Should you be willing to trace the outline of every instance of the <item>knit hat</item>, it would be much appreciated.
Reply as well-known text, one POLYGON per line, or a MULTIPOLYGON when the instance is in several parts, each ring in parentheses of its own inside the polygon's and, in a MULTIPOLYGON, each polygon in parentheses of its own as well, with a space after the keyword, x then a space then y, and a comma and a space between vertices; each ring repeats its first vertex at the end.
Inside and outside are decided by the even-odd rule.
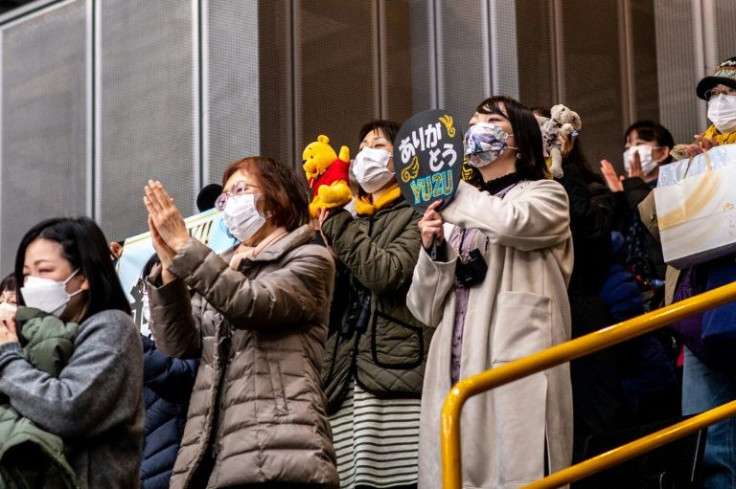
POLYGON ((736 55, 722 62, 715 70, 713 75, 703 78, 698 84, 696 88, 697 97, 706 100, 706 93, 717 85, 722 84, 734 89, 736 89, 736 55))

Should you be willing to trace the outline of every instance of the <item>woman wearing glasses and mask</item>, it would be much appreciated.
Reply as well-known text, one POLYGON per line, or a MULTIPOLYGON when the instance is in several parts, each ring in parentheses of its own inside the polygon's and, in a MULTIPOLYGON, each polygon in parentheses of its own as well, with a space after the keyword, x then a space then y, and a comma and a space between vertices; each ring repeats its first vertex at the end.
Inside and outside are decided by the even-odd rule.
MULTIPOLYGON (((406 302, 416 317, 429 326, 437 328, 430 347, 422 399, 419 462, 419 488, 441 488, 440 415, 443 402, 455 382, 570 339, 570 312, 566 291, 573 263, 567 192, 558 182, 546 179, 541 135, 538 123, 529 109, 509 97, 492 97, 478 104, 465 137, 465 153, 475 170, 479 187, 461 181, 454 199, 441 209, 433 202, 420 221, 422 247, 406 302), (429 251, 434 242, 437 246, 437 260, 431 259, 429 251)), ((547 467, 554 473, 570 464, 572 445, 572 403, 569 366, 564 364, 469 399, 463 411, 462 433, 463 487, 519 487, 541 478, 547 467)))
POLYGON ((38 223, 21 240, 15 263, 15 280, 20 285, 15 319, 4 319, 0 325, 0 402, 9 404, 26 421, 18 421, 14 436, 10 434, 13 420, 4 404, 0 416, 0 442, 3 454, 0 487, 22 487, 138 488, 144 422, 142 348, 137 329, 130 315, 130 306, 111 263, 106 239, 97 225, 88 218, 57 218, 38 223), (65 457, 76 481, 64 483, 63 470, 57 470, 51 480, 13 484, 4 477, 13 473, 37 475, 53 466, 44 464, 52 457, 65 457), (49 441, 48 436, 59 437, 45 449, 35 452, 29 448, 40 440, 49 441), (25 449, 17 450, 13 461, 12 441, 28 441, 25 449), (30 467, 24 467, 25 458, 30 458, 30 467))
POLYGON ((202 358, 190 401, 186 426, 171 480, 170 488, 231 487, 304 488, 336 488, 338 484, 330 427, 325 413, 326 401, 319 384, 335 266, 327 250, 311 243, 314 236, 309 222, 307 190, 292 170, 267 157, 248 157, 230 164, 223 177, 224 192, 217 201, 227 227, 240 244, 221 256, 189 236, 179 211, 161 184, 151 180, 145 189, 144 202, 149 213, 149 226, 161 265, 150 277, 151 328, 159 348, 167 355, 202 358))
POLYGON ((330 332, 323 368, 323 385, 329 400, 329 409, 342 488, 364 487, 403 488, 416 486, 420 399, 426 357, 431 331, 416 320, 405 306, 405 297, 419 251, 419 216, 403 198, 393 171, 393 143, 399 128, 395 122, 378 120, 368 123, 359 130, 360 150, 350 168, 360 189, 355 205, 356 218, 345 210, 321 212, 320 222, 324 240, 348 272, 349 299, 340 324, 330 332))

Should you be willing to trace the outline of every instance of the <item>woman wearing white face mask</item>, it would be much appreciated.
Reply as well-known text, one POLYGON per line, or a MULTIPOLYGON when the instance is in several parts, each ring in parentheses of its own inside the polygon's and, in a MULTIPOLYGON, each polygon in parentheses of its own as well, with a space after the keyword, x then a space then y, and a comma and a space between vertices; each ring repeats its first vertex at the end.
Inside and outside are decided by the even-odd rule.
MULTIPOLYGON (((652 121, 639 121, 628 127, 625 133, 623 158, 627 176, 618 176, 611 162, 601 159, 601 172, 609 188, 616 196, 618 230, 624 235, 628 249, 629 261, 628 266, 640 276, 649 281, 664 281, 665 267, 662 255, 661 245, 646 231, 637 207, 650 193, 656 186, 660 167, 672 161, 670 151, 674 145, 674 140, 671 134, 665 127, 652 121)), ((657 294, 653 306, 662 298, 657 294)))
POLYGON ((349 299, 339 315, 343 318, 330 332, 322 373, 323 385, 329 400, 329 409, 342 487, 414 487, 417 481, 417 456, 420 398, 426 357, 431 331, 416 321, 405 306, 405 295, 419 251, 417 223, 420 217, 404 200, 394 176, 392 156, 398 125, 389 121, 373 121, 359 130, 360 150, 350 168, 361 190, 356 200, 356 219, 346 211, 321 212, 320 222, 325 241, 348 271, 349 299), (368 423, 373 429, 363 429, 368 423))
POLYGON ((696 88, 696 93, 699 98, 707 101, 707 116, 712 124, 701 134, 694 135, 695 142, 685 147, 686 156, 690 157, 707 150, 716 145, 736 143, 736 55, 722 62, 715 70, 713 75, 705 77, 699 82, 696 88))
POLYGON ((220 256, 189 236, 179 212, 159 181, 147 184, 144 198, 155 248, 163 266, 149 276, 151 327, 159 349, 172 357, 202 357, 193 390, 185 430, 170 482, 170 488, 229 487, 308 488, 337 488, 338 480, 328 421, 325 414, 325 398, 319 383, 335 266, 325 247, 312 245, 313 233, 309 220, 307 190, 293 170, 267 157, 249 157, 232 163, 223 174, 223 192, 216 203, 231 234, 240 242, 234 249, 220 256))
MULTIPOLYGON (((0 328, 0 395, 7 396, 18 413, 63 442, 65 456, 77 479, 78 487, 138 488, 143 422, 141 342, 130 314, 130 307, 111 263, 106 239, 97 225, 88 218, 60 218, 42 222, 31 229, 21 241, 16 259, 15 280, 24 285, 19 289, 17 318, 26 317, 26 322, 6 320, 0 328), (35 338, 42 328, 46 346, 36 344, 35 338), (48 369, 48 357, 52 355, 53 370, 48 369), (23 347, 18 341, 20 335, 25 339, 23 347)), ((44 465, 34 460, 37 469, 44 465)))
MULTIPOLYGON (((736 368, 731 351, 718 351, 718 345, 705 345, 699 338, 699 334, 687 334, 688 328, 684 321, 675 327, 683 334, 684 352, 682 390, 682 415, 699 413, 736 399, 736 368)), ((720 64, 712 75, 701 79, 696 88, 697 97, 708 101, 708 117, 712 124, 702 135, 697 135, 695 143, 688 146, 686 150, 688 157, 718 145, 736 143, 736 57, 731 57, 720 64)), ((732 418, 709 426, 707 434, 702 467, 703 479, 702 486, 706 489, 732 488, 736 483, 736 421, 732 418)), ((683 270, 667 269, 665 289, 665 303, 686 299, 692 295, 736 280, 736 268, 733 254, 683 270)), ((701 324, 715 323, 724 327, 736 327, 732 325, 734 314, 732 305, 726 305, 711 310, 696 318, 701 324)), ((639 207, 644 221, 652 232, 657 233, 656 209, 652 198, 647 198, 639 207)))

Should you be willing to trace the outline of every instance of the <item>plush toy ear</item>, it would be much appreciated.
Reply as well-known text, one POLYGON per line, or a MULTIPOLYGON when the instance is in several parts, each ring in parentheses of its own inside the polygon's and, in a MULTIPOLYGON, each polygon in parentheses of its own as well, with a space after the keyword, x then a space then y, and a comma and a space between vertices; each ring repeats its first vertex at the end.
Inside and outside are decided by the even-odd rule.
POLYGON ((329 138, 325 135, 319 135, 318 138, 318 142, 326 144, 329 144, 329 138))

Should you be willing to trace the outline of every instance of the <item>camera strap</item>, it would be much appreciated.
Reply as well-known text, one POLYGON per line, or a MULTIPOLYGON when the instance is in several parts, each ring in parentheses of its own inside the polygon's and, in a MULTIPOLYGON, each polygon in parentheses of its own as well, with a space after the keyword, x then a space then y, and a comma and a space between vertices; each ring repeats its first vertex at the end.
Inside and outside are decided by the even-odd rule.
MULTIPOLYGON (((467 256, 471 250, 467 250, 467 253, 463 253, 463 246, 467 230, 464 227, 460 232, 460 236, 459 243, 457 247, 456 251, 462 262, 463 261, 467 260, 467 256)), ((489 240, 487 236, 483 236, 485 237, 485 245, 484 254, 488 249, 489 240)), ((475 232, 481 232, 476 229, 475 232)))

